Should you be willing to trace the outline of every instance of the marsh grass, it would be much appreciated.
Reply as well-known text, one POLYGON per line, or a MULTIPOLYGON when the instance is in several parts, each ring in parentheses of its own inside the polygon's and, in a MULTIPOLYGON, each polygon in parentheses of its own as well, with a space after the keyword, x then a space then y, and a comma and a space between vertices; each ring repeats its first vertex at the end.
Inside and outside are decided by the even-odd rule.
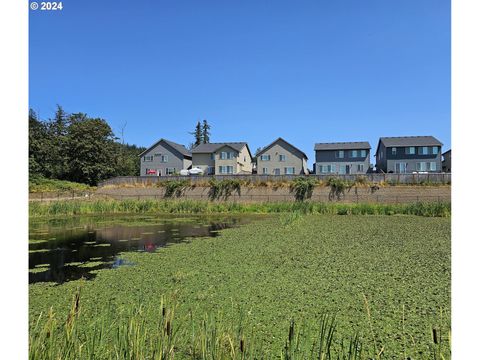
POLYGON ((125 214, 130 213, 134 214, 145 213, 205 214, 228 213, 256 213, 260 214, 277 213, 287 213, 298 212, 304 214, 368 215, 414 215, 430 217, 449 217, 451 213, 451 202, 420 202, 408 204, 372 204, 368 203, 348 204, 312 202, 307 201, 285 202, 244 203, 226 202, 214 202, 178 199, 171 200, 104 200, 86 201, 82 200, 60 201, 45 203, 35 202, 29 203, 29 211, 30 217, 97 214, 125 214))

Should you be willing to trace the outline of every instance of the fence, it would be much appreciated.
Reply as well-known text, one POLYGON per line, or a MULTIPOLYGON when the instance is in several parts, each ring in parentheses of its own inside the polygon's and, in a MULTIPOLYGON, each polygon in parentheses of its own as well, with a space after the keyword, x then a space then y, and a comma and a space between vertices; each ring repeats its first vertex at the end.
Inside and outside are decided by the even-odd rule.
POLYGON ((95 194, 92 192, 74 190, 69 191, 47 192, 29 193, 29 201, 48 201, 63 200, 86 199, 90 198, 95 194))
MULTIPOLYGON (((158 183, 173 180, 190 180, 191 184, 208 182, 211 178, 219 180, 226 179, 234 179, 248 181, 253 183, 270 182, 280 182, 291 181, 296 178, 305 175, 272 175, 250 174, 240 174, 236 175, 213 175, 191 176, 125 176, 112 178, 99 183, 97 187, 103 187, 109 185, 154 185, 158 183)), ((402 173, 372 173, 361 175, 318 175, 316 174, 306 175, 310 178, 314 178, 321 181, 325 181, 329 178, 334 177, 343 179, 353 181, 361 177, 372 183, 408 184, 451 184, 451 173, 404 174, 402 173)))

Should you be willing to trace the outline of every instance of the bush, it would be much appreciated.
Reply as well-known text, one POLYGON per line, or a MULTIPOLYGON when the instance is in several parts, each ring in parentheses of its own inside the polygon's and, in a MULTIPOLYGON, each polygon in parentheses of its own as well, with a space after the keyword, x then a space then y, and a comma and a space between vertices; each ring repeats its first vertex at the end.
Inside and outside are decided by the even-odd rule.
POLYGON ((298 177, 293 180, 290 188, 291 192, 295 192, 295 199, 298 201, 303 201, 307 199, 311 198, 314 188, 317 182, 314 178, 298 177))

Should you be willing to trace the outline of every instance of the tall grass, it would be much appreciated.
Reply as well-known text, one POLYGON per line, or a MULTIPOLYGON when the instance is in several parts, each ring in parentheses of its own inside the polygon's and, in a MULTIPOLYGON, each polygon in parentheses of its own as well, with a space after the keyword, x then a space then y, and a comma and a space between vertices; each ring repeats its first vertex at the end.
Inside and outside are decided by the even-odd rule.
POLYGON ((420 202, 408 204, 374 204, 364 203, 352 204, 309 202, 267 202, 257 203, 213 202, 193 200, 176 199, 172 200, 104 200, 87 201, 83 200, 59 201, 46 203, 30 202, 29 213, 31 217, 92 214, 143 213, 171 213, 194 214, 235 213, 257 213, 261 214, 298 212, 304 214, 327 214, 350 215, 394 215, 399 214, 432 217, 449 217, 451 213, 451 202, 420 202))

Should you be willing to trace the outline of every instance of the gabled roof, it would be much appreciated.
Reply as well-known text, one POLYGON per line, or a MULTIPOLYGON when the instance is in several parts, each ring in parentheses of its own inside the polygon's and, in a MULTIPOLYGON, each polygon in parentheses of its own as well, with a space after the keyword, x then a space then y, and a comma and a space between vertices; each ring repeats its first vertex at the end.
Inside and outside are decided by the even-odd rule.
POLYGON ((191 158, 192 154, 189 150, 184 147, 186 146, 167 140, 162 138, 154 144, 144 151, 138 155, 140 157, 144 155, 144 154, 148 152, 162 142, 164 143, 185 157, 187 157, 191 158))
POLYGON ((315 151, 328 150, 340 150, 371 149, 369 142, 364 141, 362 142, 345 142, 323 143, 316 143, 314 149, 315 151))
POLYGON ((285 140, 282 138, 280 137, 268 145, 264 147, 260 150, 256 156, 258 157, 259 156, 270 148, 274 145, 280 141, 282 141, 291 147, 299 152, 303 155, 305 159, 308 159, 307 155, 302 151, 285 140))
POLYGON ((248 143, 244 142, 226 142, 224 143, 208 143, 200 144, 195 147, 192 149, 192 153, 212 153, 224 146, 228 146, 232 148, 237 151, 241 151, 241 149, 248 143))
POLYGON ((443 145, 439 140, 432 136, 406 136, 404 137, 381 137, 379 141, 383 143, 386 147, 394 147, 399 146, 397 147, 410 146, 441 146, 443 145))

